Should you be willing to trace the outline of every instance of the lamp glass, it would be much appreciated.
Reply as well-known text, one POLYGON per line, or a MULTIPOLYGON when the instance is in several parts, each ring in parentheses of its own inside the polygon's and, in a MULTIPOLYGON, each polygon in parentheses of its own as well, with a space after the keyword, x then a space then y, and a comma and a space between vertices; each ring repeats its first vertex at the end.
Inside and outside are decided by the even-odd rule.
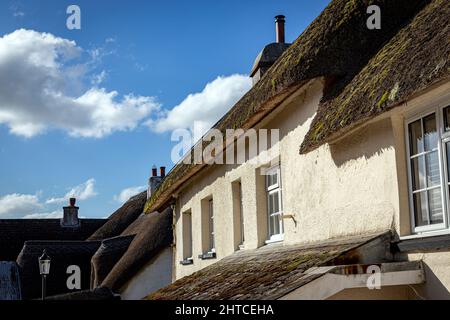
POLYGON ((41 275, 48 275, 50 272, 50 260, 39 260, 39 264, 40 272, 41 275))

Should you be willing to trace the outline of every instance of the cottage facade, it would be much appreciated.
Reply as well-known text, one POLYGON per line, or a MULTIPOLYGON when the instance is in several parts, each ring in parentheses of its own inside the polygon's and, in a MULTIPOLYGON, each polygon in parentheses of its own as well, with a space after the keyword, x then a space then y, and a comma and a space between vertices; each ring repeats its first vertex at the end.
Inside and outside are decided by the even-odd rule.
MULTIPOLYGON (((381 33, 371 33, 363 27, 365 17, 364 4, 351 1, 333 1, 317 19, 255 84, 251 91, 216 124, 215 129, 233 128, 279 130, 279 141, 270 146, 276 157, 268 159, 264 149, 241 164, 191 165, 177 164, 145 207, 150 211, 170 202, 174 205, 174 284, 149 297, 158 299, 187 298, 262 298, 258 286, 274 293, 267 297, 281 299, 320 298, 390 298, 395 299, 449 298, 450 278, 449 180, 450 160, 448 156, 450 109, 450 90, 448 58, 450 53, 450 31, 447 22, 449 2, 436 0, 408 2, 371 1, 380 6, 392 23, 381 33), (348 271, 328 271, 343 265, 359 265, 367 263, 376 264, 386 271, 385 284, 379 291, 352 284, 338 286, 339 281, 324 281, 332 278, 329 273, 344 275, 348 271), (388 232, 388 242, 361 242, 355 247, 344 249, 341 244, 388 232), (273 287, 274 283, 290 282, 304 280, 286 291, 273 287), (322 248, 316 255, 338 254, 323 262, 307 252, 322 248), (311 268, 324 271, 319 278, 310 278, 311 268), (347 253, 359 247, 358 259, 347 253), (291 268, 285 267, 300 257, 302 261, 291 268), (389 273, 395 269, 398 273, 388 282, 389 273), (376 245, 386 251, 370 252, 376 245), (398 267, 398 263, 419 263, 398 267), (246 277, 253 278, 252 284, 245 282, 246 277), (287 250, 284 257, 275 253, 287 250)), ((250 155, 252 142, 248 140, 245 152, 250 155)))

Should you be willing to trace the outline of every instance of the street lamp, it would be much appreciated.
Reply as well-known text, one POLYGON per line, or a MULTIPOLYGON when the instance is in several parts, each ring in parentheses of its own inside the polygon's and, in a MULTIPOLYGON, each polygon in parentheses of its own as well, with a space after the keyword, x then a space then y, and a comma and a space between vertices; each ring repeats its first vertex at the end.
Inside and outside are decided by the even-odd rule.
POLYGON ((42 280, 42 300, 46 299, 45 298, 46 292, 46 278, 48 274, 49 276, 50 271, 50 267, 51 261, 50 257, 47 254, 46 250, 44 249, 41 257, 39 257, 39 269, 42 280))

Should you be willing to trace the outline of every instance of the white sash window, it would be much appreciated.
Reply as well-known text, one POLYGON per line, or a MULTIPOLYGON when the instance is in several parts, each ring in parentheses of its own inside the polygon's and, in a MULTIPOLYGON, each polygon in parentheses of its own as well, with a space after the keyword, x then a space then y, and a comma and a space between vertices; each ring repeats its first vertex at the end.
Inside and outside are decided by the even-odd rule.
POLYGON ((449 180, 448 176, 450 149, 450 107, 433 110, 433 112, 414 118, 407 122, 408 148, 409 192, 413 232, 418 233, 448 228, 448 218, 449 180))

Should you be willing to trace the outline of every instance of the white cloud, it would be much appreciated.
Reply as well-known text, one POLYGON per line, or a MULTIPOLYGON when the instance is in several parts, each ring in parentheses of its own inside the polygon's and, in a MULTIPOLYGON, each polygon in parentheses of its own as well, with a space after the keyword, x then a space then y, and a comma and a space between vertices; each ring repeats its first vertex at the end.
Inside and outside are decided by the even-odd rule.
POLYGON ((56 198, 51 198, 46 201, 46 204, 57 204, 66 202, 71 198, 75 198, 78 200, 86 200, 90 198, 94 197, 98 194, 95 190, 95 179, 92 178, 86 181, 86 182, 74 187, 62 197, 56 198))
POLYGON ((130 199, 132 197, 143 191, 148 187, 145 186, 136 186, 138 187, 133 187, 127 188, 123 190, 117 195, 114 196, 114 200, 120 203, 124 203, 130 199))
POLYGON ((161 133, 178 129, 192 129, 194 122, 203 128, 203 133, 213 126, 251 87, 251 80, 248 76, 235 74, 227 77, 219 77, 206 85, 202 92, 189 95, 178 105, 158 119, 147 121, 147 125, 155 132, 161 133))
MULTIPOLYGON (((74 93, 86 75, 89 62, 76 64, 81 58, 84 51, 73 41, 57 37, 51 34, 21 29, 0 38, 0 124, 8 125, 10 133, 29 138, 55 128, 65 131, 70 135, 76 137, 102 138, 118 131, 126 131, 133 130, 153 112, 159 109, 159 105, 154 97, 136 96, 132 94, 120 96, 118 92, 95 87, 85 88, 80 92, 74 93)), ((89 52, 92 60, 99 60, 105 53, 99 49, 89 52)))
POLYGON ((97 87, 102 83, 104 82, 107 76, 107 73, 104 69, 102 72, 98 74, 94 74, 91 78, 91 84, 96 87, 97 87))
POLYGON ((58 211, 55 211, 47 213, 35 213, 24 216, 23 219, 58 219, 63 217, 63 212, 60 210, 56 210, 58 211))
POLYGON ((30 195, 20 194, 14 193, 16 194, 11 194, 0 197, 0 219, 6 219, 19 218, 37 211, 41 209, 42 205, 39 201, 39 197, 36 195, 30 195))
POLYGON ((86 200, 97 195, 95 188, 95 179, 89 179, 86 182, 74 187, 62 197, 58 198, 51 198, 44 202, 40 199, 42 196, 42 192, 38 192, 34 195, 20 194, 16 193, 7 195, 0 197, 0 219, 18 219, 22 218, 29 219, 41 219, 58 218, 62 217, 62 210, 53 210, 53 205, 67 203, 69 198, 74 197, 80 200, 86 200))

